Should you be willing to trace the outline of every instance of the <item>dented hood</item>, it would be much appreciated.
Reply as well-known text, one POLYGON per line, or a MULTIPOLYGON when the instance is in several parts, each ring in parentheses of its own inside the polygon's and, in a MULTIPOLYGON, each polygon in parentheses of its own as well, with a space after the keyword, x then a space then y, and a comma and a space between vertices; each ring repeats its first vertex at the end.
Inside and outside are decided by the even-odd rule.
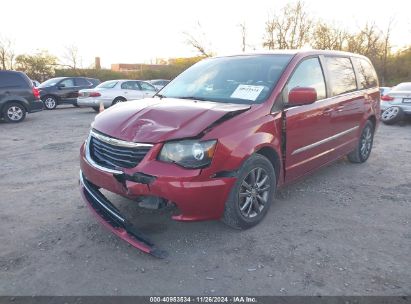
POLYGON ((116 138, 128 141, 147 143, 155 143, 169 140, 196 137, 213 124, 217 122, 222 122, 225 118, 245 111, 251 107, 249 105, 220 103, 190 100, 149 98, 151 99, 146 99, 122 103, 108 109, 96 116, 93 128, 103 133, 116 138))

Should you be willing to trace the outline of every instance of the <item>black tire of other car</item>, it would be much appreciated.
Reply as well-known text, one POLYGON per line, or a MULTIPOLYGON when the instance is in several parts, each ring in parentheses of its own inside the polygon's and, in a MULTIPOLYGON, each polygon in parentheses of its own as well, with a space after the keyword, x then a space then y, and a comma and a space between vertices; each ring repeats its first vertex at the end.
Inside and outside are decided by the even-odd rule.
POLYGON ((99 112, 100 110, 100 108, 98 107, 92 107, 92 108, 95 112, 99 112))
POLYGON ((117 97, 113 100, 112 105, 114 105, 120 102, 123 102, 127 101, 125 98, 121 97, 117 97))
POLYGON ((387 108, 381 115, 381 119, 384 124, 388 125, 392 125, 403 120, 404 116, 404 112, 403 112, 402 108, 394 106, 387 108))
POLYGON ((54 110, 57 106, 57 98, 51 95, 46 95, 43 99, 44 107, 48 110, 54 110))
POLYGON ((73 106, 79 108, 80 107, 77 103, 77 101, 74 101, 73 104, 73 106))
POLYGON ((6 104, 3 109, 3 116, 6 122, 16 123, 20 122, 24 120, 26 116, 26 110, 24 106, 19 103, 15 102, 11 102, 6 104))
POLYGON ((233 228, 238 229, 247 229, 252 227, 259 223, 264 217, 273 201, 276 187, 276 175, 272 164, 267 158, 259 154, 254 154, 246 160, 238 172, 237 180, 232 189, 225 205, 224 215, 222 219, 224 223, 233 228))
POLYGON ((348 160, 353 163, 364 163, 369 157, 372 149, 375 126, 370 120, 368 120, 365 125, 361 133, 361 135, 358 143, 354 151, 353 151, 347 155, 348 160))

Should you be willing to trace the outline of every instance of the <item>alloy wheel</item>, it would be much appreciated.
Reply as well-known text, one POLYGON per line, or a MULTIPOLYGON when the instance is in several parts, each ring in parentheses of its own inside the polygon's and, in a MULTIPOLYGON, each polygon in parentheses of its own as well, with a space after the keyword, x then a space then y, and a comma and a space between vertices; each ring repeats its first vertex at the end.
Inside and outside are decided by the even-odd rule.
POLYGON ((270 184, 271 180, 265 169, 259 167, 252 169, 249 173, 244 179, 241 184, 238 197, 239 207, 241 215, 246 219, 250 219, 255 217, 262 212, 266 205, 268 201, 269 197, 270 184))
POLYGON ((399 109, 398 107, 390 107, 383 112, 382 117, 383 120, 389 120, 393 118, 397 115, 398 115, 399 109))
POLYGON ((361 156, 365 159, 367 158, 370 153, 372 145, 372 140, 373 140, 372 136, 372 132, 371 127, 367 126, 364 130, 361 137, 361 145, 360 150, 361 156))
POLYGON ((20 107, 16 106, 11 106, 7 111, 7 116, 10 120, 14 121, 18 121, 21 120, 24 114, 23 115, 23 111, 20 107))
POLYGON ((45 106, 49 109, 51 109, 55 107, 56 103, 55 99, 51 97, 47 97, 49 98, 46 98, 44 102, 45 106))

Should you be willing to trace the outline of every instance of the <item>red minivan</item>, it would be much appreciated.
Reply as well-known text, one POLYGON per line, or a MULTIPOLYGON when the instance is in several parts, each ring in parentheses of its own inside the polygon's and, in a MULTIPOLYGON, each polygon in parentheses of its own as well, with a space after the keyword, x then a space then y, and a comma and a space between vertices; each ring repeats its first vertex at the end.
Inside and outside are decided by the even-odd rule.
POLYGON ((89 135, 81 149, 81 168, 80 177, 81 193, 88 204, 101 221, 116 234, 136 247, 159 257, 165 253, 156 248, 147 237, 137 230, 99 190, 101 188, 131 199, 143 207, 155 209, 171 204, 178 210, 172 219, 183 221, 192 221, 221 219, 230 226, 239 229, 250 228, 262 220, 274 199, 275 190, 324 166, 346 155, 351 162, 362 163, 368 159, 372 148, 373 139, 380 113, 378 79, 372 64, 366 57, 343 51, 281 51, 210 58, 202 60, 178 76, 153 98, 118 104, 96 116, 89 135))

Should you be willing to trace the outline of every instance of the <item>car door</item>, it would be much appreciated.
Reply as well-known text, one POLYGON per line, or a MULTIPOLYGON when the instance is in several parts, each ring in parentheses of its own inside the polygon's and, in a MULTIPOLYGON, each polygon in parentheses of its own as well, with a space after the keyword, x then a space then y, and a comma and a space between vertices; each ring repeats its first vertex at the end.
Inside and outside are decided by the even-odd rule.
POLYGON ((146 82, 140 81, 139 84, 143 93, 143 98, 146 98, 153 97, 155 93, 156 95, 157 90, 154 86, 146 82))
POLYGON ((133 100, 143 99, 144 97, 144 92, 142 91, 138 81, 130 81, 131 89, 129 93, 130 99, 133 100))
POLYGON ((326 163, 330 160, 330 153, 333 148, 332 138, 333 134, 331 127, 331 114, 334 106, 333 101, 327 98, 327 93, 325 79, 325 75, 320 61, 318 57, 310 57, 302 60, 294 70, 283 90, 282 97, 286 107, 284 111, 285 119, 285 181, 289 182, 313 170, 326 163), (287 108, 288 94, 290 90, 297 87, 310 87, 315 89, 317 93, 317 101, 311 104, 291 107, 287 108))
POLYGON ((126 81, 122 83, 121 84, 121 95, 128 100, 139 99, 143 98, 141 97, 143 96, 138 96, 138 92, 140 91, 135 90, 135 85, 136 81, 126 81))
POLYGON ((65 78, 57 84, 57 86, 59 94, 58 94, 63 101, 74 101, 77 97, 78 94, 78 90, 75 83, 74 78, 65 78))
POLYGON ((328 76, 328 80, 329 95, 335 106, 334 111, 330 112, 331 124, 335 139, 335 157, 345 154, 351 151, 357 142, 360 125, 365 110, 364 102, 369 98, 366 91, 359 91, 357 87, 357 81, 352 61, 350 57, 338 56, 325 56, 324 60, 326 72, 328 76))

